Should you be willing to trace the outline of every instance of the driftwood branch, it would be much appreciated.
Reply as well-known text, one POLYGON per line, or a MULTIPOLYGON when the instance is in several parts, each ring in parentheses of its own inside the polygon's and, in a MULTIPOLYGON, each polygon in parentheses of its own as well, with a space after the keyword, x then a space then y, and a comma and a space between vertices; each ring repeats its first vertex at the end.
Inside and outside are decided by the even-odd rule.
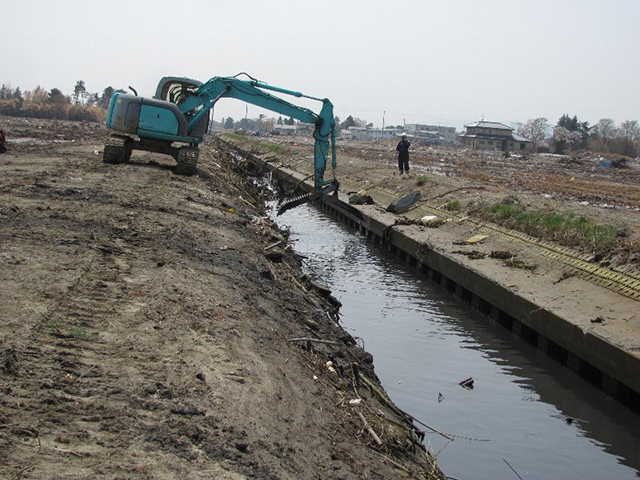
POLYGON ((87 452, 77 452, 69 450, 52 447, 46 447, 55 452, 67 454, 78 457, 84 457, 91 456, 91 454, 87 452))
POLYGON ((407 473, 411 473, 410 470, 409 470, 397 462, 386 456, 374 450, 372 450, 372 452, 386 461, 387 461, 397 468, 407 473))
POLYGON ((368 432, 369 432, 377 444, 380 446, 382 445, 382 442, 371 426, 369 424, 363 415, 360 411, 357 411, 358 416, 359 416, 368 432))
POLYGON ((336 345, 340 343, 339 342, 327 340, 318 339, 306 337, 300 337, 298 338, 293 338, 286 340, 289 342, 313 342, 325 344, 332 344, 336 345))
POLYGON ((270 250, 281 245, 282 244, 282 240, 280 240, 264 248, 264 251, 265 253, 270 250))

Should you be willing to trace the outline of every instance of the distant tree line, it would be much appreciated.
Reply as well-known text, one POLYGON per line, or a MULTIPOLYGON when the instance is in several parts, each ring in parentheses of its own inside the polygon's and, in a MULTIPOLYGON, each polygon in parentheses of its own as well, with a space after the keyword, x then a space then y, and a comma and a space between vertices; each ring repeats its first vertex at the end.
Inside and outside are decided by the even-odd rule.
MULTIPOLYGON (((102 121, 114 93, 127 93, 122 89, 115 89, 111 86, 105 87, 101 93, 87 91, 85 80, 78 80, 73 87, 73 94, 65 95, 61 89, 55 87, 47 90, 39 85, 31 91, 22 91, 19 86, 14 88, 9 84, 3 84, 0 88, 0 115, 79 121, 102 121)), ((265 114, 260 114, 258 118, 251 119, 245 118, 238 120, 228 117, 222 120, 221 127, 227 129, 244 129, 250 131, 269 133, 273 131, 276 124, 293 126, 297 122, 292 118, 277 117, 278 119, 267 118, 265 114)), ((339 117, 335 116, 336 130, 337 135, 342 130, 353 126, 360 127, 372 127, 371 123, 350 115, 342 122, 339 117)))
MULTIPOLYGON (((235 120, 231 117, 222 118, 221 127, 225 129, 241 129, 265 133, 272 133, 276 125, 284 125, 291 126, 296 125, 296 120, 291 117, 287 118, 279 117, 277 119, 267 118, 262 114, 257 118, 253 119, 247 118, 243 118, 239 120, 235 120)), ((336 134, 339 134, 343 128, 348 128, 351 126, 371 126, 371 124, 361 119, 348 116, 346 120, 341 122, 340 118, 336 116, 334 119, 336 127, 336 134)))
POLYGON ((535 149, 541 151, 546 149, 558 154, 564 154, 571 151, 587 150, 598 153, 607 154, 615 154, 635 157, 640 155, 640 126, 637 120, 626 120, 617 126, 611 118, 602 118, 595 125, 591 126, 588 121, 580 121, 577 116, 565 114, 560 117, 554 128, 549 124, 547 118, 542 117, 529 120, 525 123, 517 123, 513 125, 515 133, 531 140, 535 149))
POLYGON ((66 95, 58 88, 53 88, 47 91, 39 85, 33 90, 22 92, 19 87, 14 88, 8 84, 3 84, 0 88, 0 114, 12 116, 79 121, 102 121, 104 117, 104 111, 108 106, 112 96, 116 92, 126 92, 121 89, 115 89, 110 86, 106 87, 101 94, 89 92, 83 80, 78 80, 74 87, 72 95, 66 95))
POLYGON ((276 121, 274 118, 267 118, 265 114, 260 114, 258 118, 250 119, 252 118, 243 118, 236 121, 231 117, 223 118, 221 124, 222 128, 227 129, 240 129, 262 133, 271 133, 273 130, 276 123, 280 125, 284 124, 291 125, 295 125, 295 120, 292 118, 283 121, 281 117, 276 121))

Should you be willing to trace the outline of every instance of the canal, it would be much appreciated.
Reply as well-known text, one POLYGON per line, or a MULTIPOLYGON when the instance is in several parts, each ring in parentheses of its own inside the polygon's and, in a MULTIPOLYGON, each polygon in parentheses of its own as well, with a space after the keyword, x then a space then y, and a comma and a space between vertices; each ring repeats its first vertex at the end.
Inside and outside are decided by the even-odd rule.
POLYGON ((342 304, 342 326, 365 344, 365 349, 373 355, 376 372, 393 401, 416 418, 455 439, 451 441, 435 433, 427 433, 425 444, 438 458, 439 465, 448 476, 462 479, 579 479, 635 479, 640 477, 640 417, 632 412, 499 325, 468 307, 441 287, 433 284, 397 258, 313 206, 305 205, 289 211, 277 218, 279 225, 290 229, 295 251, 305 259, 306 272, 328 285, 342 304), (458 383, 473 377, 473 389, 463 388, 458 383))

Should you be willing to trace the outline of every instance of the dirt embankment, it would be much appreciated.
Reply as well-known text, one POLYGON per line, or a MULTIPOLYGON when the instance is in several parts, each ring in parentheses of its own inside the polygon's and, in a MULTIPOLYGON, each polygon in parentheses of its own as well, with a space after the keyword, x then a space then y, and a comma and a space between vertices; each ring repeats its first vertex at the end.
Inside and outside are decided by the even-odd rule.
POLYGON ((104 166, 98 153, 105 130, 92 125, 2 118, 0 124, 7 134, 10 151, 0 157, 0 288, 4 296, 0 306, 0 473, 7 478, 208 478, 225 479, 345 478, 441 478, 431 459, 416 444, 416 429, 384 399, 368 357, 337 324, 336 302, 300 274, 298 260, 285 248, 286 239, 260 211, 260 204, 212 143, 204 146, 198 177, 178 177, 170 170, 171 159, 134 153, 133 165, 104 166))

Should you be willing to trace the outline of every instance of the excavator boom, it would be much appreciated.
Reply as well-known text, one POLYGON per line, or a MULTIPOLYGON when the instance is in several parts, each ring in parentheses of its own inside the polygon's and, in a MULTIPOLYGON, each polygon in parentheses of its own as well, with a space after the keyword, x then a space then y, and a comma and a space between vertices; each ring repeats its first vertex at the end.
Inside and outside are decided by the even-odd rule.
POLYGON ((314 152, 314 183, 316 191, 320 191, 328 182, 324 182, 324 173, 326 168, 327 156, 331 151, 332 169, 336 169, 335 136, 335 122, 333 114, 333 104, 327 99, 320 99, 282 88, 269 85, 254 79, 250 80, 242 80, 235 77, 214 77, 199 88, 196 92, 178 107, 186 114, 199 109, 189 123, 194 125, 222 98, 234 98, 296 119, 306 123, 311 123, 315 125, 314 137, 315 141, 314 152), (298 106, 279 97, 272 95, 264 90, 269 90, 297 97, 304 97, 322 102, 322 108, 318 114, 306 108, 298 106))

